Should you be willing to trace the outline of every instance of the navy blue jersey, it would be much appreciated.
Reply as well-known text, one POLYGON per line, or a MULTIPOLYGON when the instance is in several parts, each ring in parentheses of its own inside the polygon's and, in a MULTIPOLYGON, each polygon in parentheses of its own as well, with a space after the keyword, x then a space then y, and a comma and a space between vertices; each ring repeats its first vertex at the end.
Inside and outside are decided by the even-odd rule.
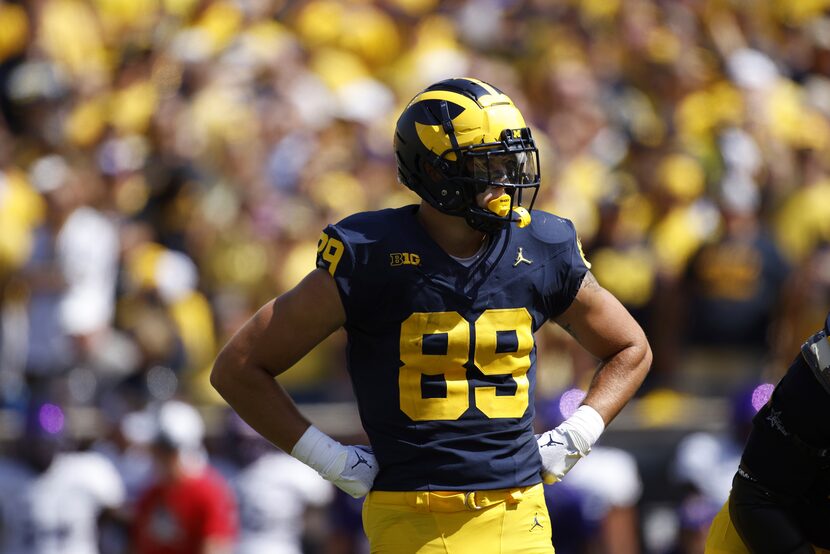
POLYGON ((534 212, 531 225, 524 229, 512 228, 495 236, 482 261, 467 268, 448 255, 432 240, 416 218, 418 206, 413 206, 357 214, 325 229, 318 245, 318 267, 327 269, 335 278, 346 314, 347 362, 363 424, 381 467, 373 487, 376 491, 493 489, 528 486, 540 482, 541 461, 532 428, 535 375, 535 347, 533 333, 547 320, 563 312, 572 303, 587 269, 571 222, 544 212, 534 212))

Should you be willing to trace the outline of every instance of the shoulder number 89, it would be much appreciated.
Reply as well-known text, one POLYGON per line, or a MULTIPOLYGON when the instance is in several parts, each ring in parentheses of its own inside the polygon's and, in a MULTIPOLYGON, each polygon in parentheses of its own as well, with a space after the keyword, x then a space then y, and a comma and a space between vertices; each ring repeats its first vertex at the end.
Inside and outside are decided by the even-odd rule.
POLYGON ((530 353, 533 347, 532 318, 525 308, 487 310, 472 324, 455 312, 414 313, 401 324, 400 354, 403 365, 400 369, 399 380, 400 403, 402 411, 414 421, 458 419, 470 406, 469 386, 464 365, 469 360, 471 337, 474 338, 473 364, 486 375, 511 375, 516 384, 515 395, 497 395, 495 386, 478 386, 474 392, 474 405, 489 418, 517 418, 522 416, 527 408, 529 384, 527 374, 530 364, 530 353), (446 396, 439 398, 423 398, 421 390, 422 375, 442 375, 446 383, 446 396), (499 349, 499 336, 507 337, 508 346, 499 349))

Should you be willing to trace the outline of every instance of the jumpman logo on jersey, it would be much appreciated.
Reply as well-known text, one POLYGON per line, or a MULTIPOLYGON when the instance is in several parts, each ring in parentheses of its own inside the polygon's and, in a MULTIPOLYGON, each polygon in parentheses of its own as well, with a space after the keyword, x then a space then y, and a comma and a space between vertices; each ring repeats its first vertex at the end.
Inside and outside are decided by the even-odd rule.
POLYGON ((372 468, 372 467, 365 458, 362 457, 359 452, 355 452, 356 455, 358 459, 351 467, 351 469, 355 469, 354 468, 362 463, 366 465, 368 466, 366 467, 372 468))
POLYGON ((537 512, 534 516, 534 520, 529 532, 532 532, 536 527, 543 528, 545 527, 539 522, 538 518, 538 514, 537 512))
POLYGON ((552 433, 549 434, 549 439, 548 443, 542 445, 539 447, 545 447, 557 445, 564 445, 564 443, 558 441, 554 441, 552 433))
POLYGON ((523 252, 523 248, 518 246, 518 250, 516 259, 513 265, 513 267, 517 267, 520 263, 532 264, 532 260, 529 259, 524 257, 523 252))

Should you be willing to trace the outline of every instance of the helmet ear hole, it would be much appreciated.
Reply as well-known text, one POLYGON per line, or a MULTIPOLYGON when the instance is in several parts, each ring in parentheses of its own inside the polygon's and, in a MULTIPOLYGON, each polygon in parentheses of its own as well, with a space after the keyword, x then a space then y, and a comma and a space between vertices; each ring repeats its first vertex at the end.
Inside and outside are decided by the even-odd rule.
POLYGON ((446 162, 440 161, 433 163, 423 163, 424 171, 428 179, 435 183, 441 182, 445 177, 448 168, 446 162))

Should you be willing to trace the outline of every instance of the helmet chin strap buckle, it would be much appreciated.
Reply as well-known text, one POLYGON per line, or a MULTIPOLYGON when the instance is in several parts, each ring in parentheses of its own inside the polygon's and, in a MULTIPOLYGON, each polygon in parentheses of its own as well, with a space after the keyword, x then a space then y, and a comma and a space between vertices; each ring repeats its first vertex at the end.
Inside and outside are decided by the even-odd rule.
POLYGON ((527 209, 523 207, 519 206, 513 208, 514 214, 519 218, 516 225, 520 228, 523 228, 530 224, 531 220, 531 216, 527 209))

